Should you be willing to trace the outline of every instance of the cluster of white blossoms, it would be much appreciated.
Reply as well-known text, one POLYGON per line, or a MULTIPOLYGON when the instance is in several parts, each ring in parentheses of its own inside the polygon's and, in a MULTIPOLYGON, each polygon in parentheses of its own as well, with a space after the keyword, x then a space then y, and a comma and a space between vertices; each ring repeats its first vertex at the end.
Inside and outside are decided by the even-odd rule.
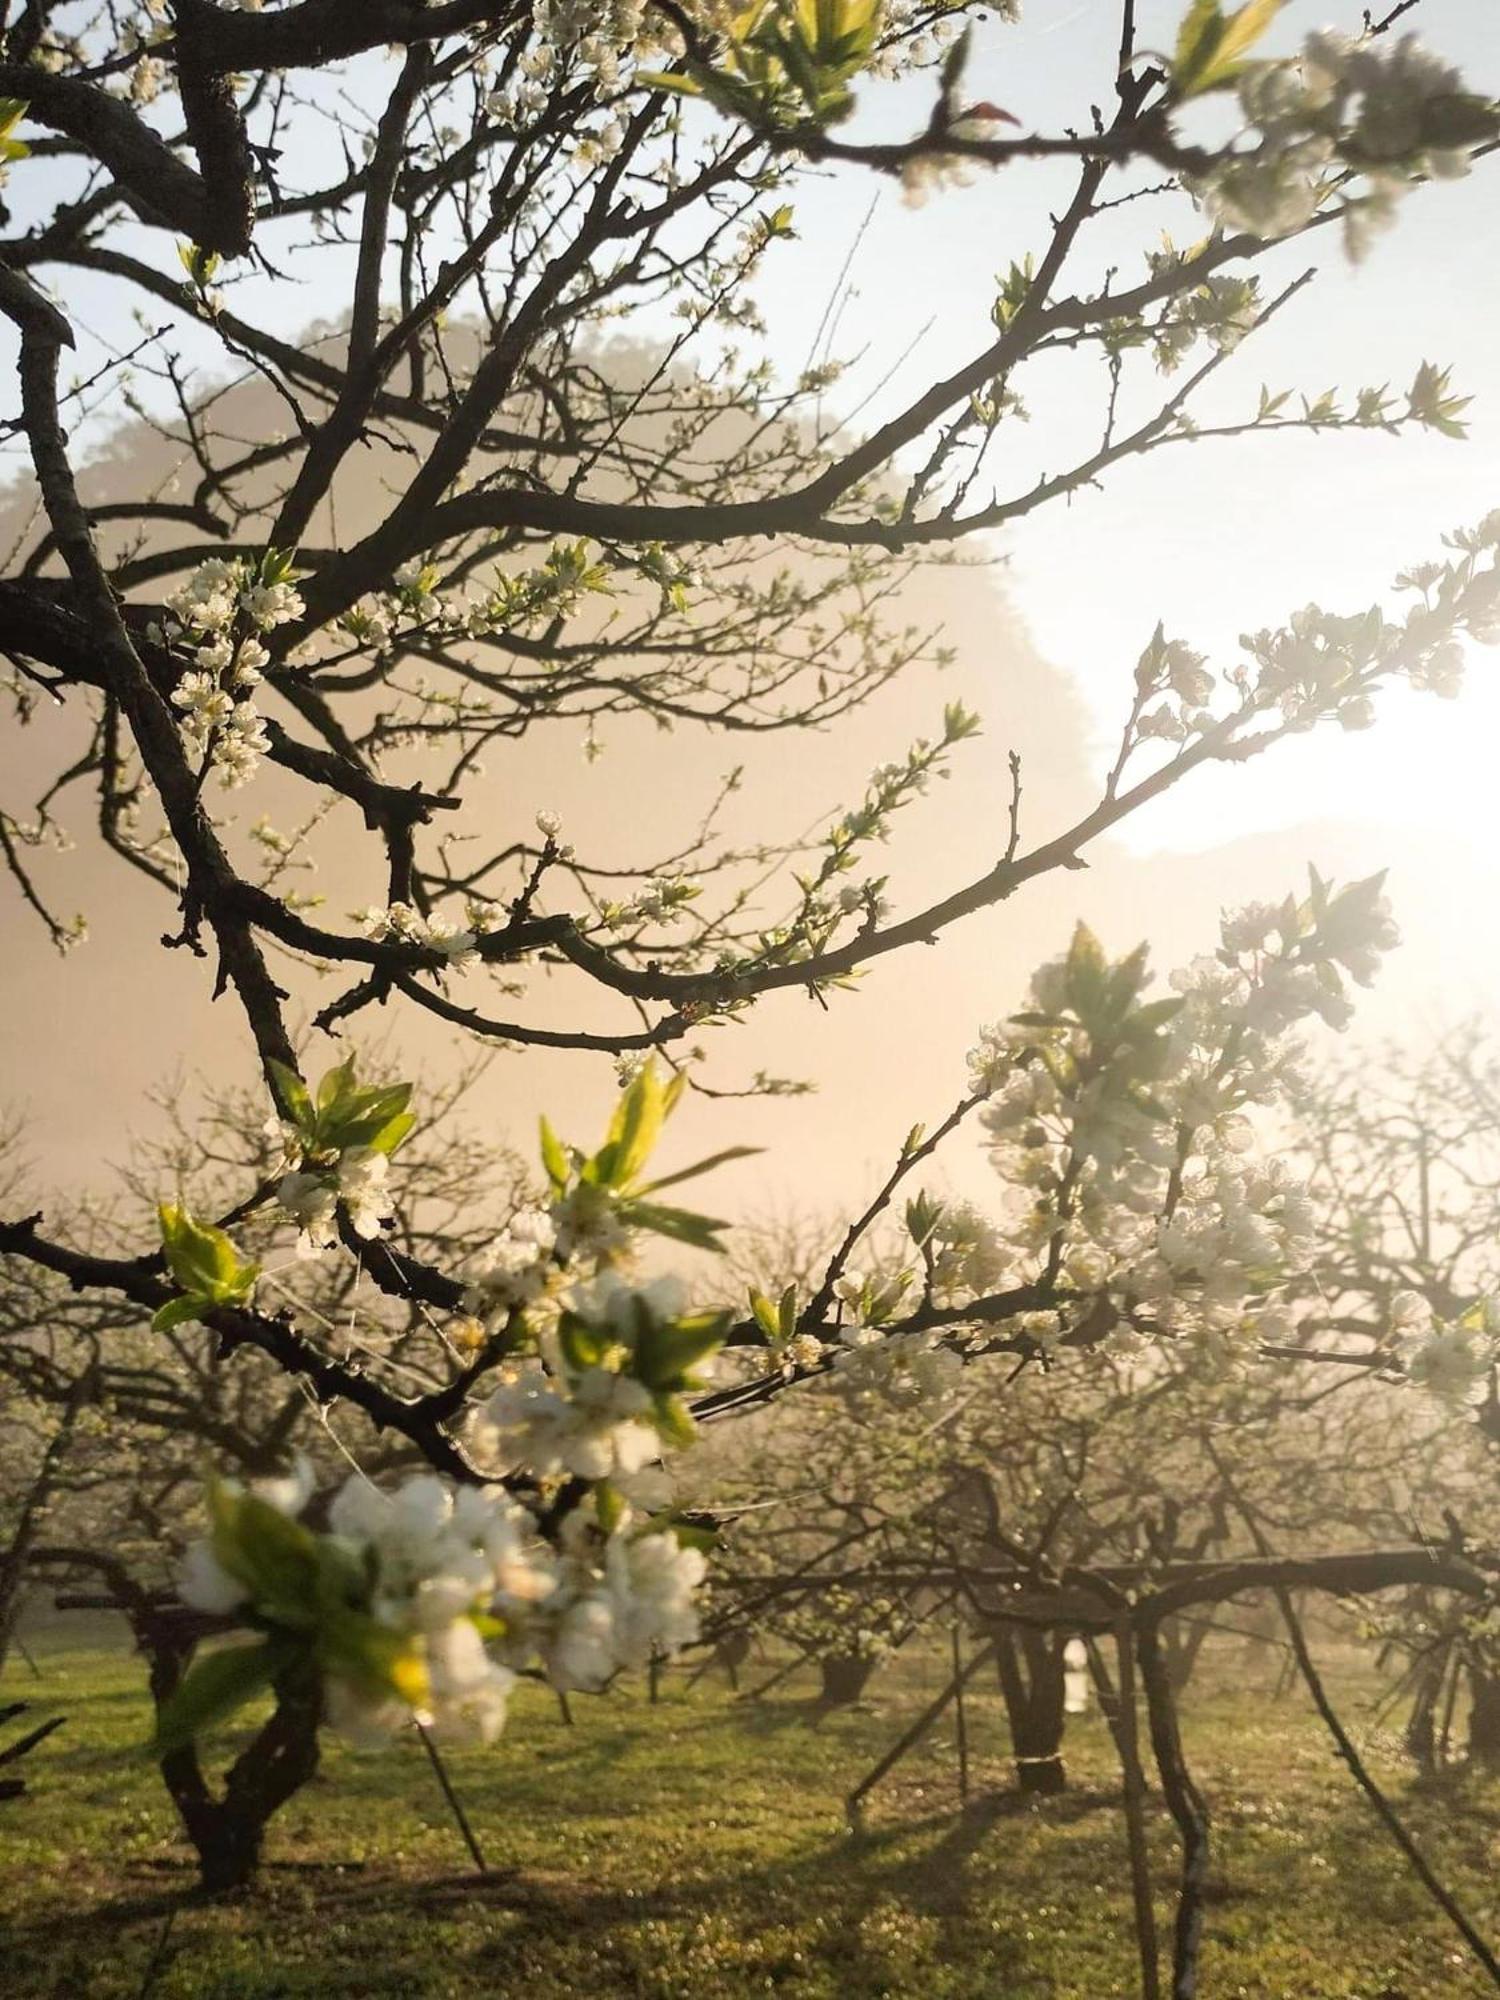
POLYGON ((1308 35, 1299 59, 1247 64, 1238 84, 1239 102, 1253 145, 1238 148, 1190 185, 1218 222, 1269 239, 1303 228, 1330 199, 1341 201, 1349 254, 1361 255, 1373 230, 1391 221, 1399 198, 1423 179, 1460 177, 1468 171, 1471 147, 1493 135, 1495 121, 1488 107, 1465 89, 1460 72, 1410 38, 1353 38, 1329 30, 1308 35))
POLYGON ((621 82, 622 65, 631 55, 662 46, 659 32, 654 28, 643 0, 533 0, 533 20, 543 51, 552 52, 591 82, 599 97, 614 92, 621 82))
POLYGON ((1138 662, 1135 677, 1141 708, 1134 730, 1138 741, 1154 739, 1179 743, 1210 728, 1216 720, 1210 708, 1215 684, 1204 658, 1180 640, 1168 640, 1160 623, 1138 662), (1157 696, 1163 697, 1159 707, 1147 708, 1145 703, 1157 696))
POLYGON ((299 1225, 298 1254, 310 1256, 338 1242, 337 1213, 342 1204, 354 1234, 365 1241, 374 1239, 395 1208, 388 1186, 389 1156, 368 1146, 356 1145, 341 1152, 327 1171, 292 1170, 284 1174, 276 1187, 279 1206, 299 1225))
POLYGON ((579 1509, 565 1523, 558 1560, 556 1593, 532 1628, 533 1641, 549 1682, 563 1690, 599 1691, 621 1669, 640 1670, 656 1655, 672 1654, 697 1638, 700 1626, 695 1597, 708 1565, 701 1550, 681 1543, 669 1529, 635 1531, 627 1524, 606 1535, 579 1509))
POLYGON ((600 907, 601 920, 613 930, 632 930, 644 924, 670 926, 680 921, 687 913, 689 905, 701 892, 699 886, 687 877, 664 877, 645 886, 626 901, 602 903, 600 907))
MULTIPOLYGON (((1301 730, 1331 720, 1352 731, 1369 727, 1376 719, 1375 693, 1398 677, 1417 690, 1452 699, 1463 684, 1464 642, 1500 644, 1500 509, 1472 528, 1455 530, 1443 538, 1453 556, 1412 566, 1396 577, 1396 589, 1416 597, 1402 616, 1387 617, 1377 605, 1355 614, 1336 614, 1311 604, 1294 613, 1285 625, 1240 636, 1247 660, 1225 675, 1225 685, 1252 711, 1279 716, 1282 725, 1301 730)), ((1136 666, 1137 711, 1131 746, 1155 740, 1180 745, 1212 729, 1222 718, 1213 706, 1217 683, 1203 656, 1158 627, 1136 666)), ((1450 424, 1463 401, 1448 394, 1446 372, 1424 363, 1406 394, 1406 413, 1417 421, 1450 424)))
POLYGON ((264 722, 250 697, 270 657, 258 635, 301 615, 303 600, 288 579, 286 561, 271 551, 258 564, 243 558, 211 558, 199 564, 166 601, 164 618, 147 632, 154 642, 191 650, 193 666, 182 675, 172 695, 183 739, 196 758, 207 758, 226 788, 240 787, 254 775, 269 745, 264 722))
POLYGON ((534 1516, 499 1487, 459 1486, 430 1473, 416 1474, 387 1494, 356 1473, 332 1500, 326 1534, 275 1526, 268 1514, 293 1523, 311 1496, 306 1465, 288 1479, 217 1489, 213 1533, 188 1549, 177 1580, 182 1600, 209 1613, 245 1615, 300 1636, 322 1675, 327 1721, 356 1740, 380 1739, 414 1719, 443 1737, 491 1741, 501 1730, 517 1672, 536 1659, 556 1687, 590 1689, 698 1636, 693 1597, 705 1565, 701 1553, 623 1512, 608 1534, 575 1511, 556 1551, 541 1538, 534 1516), (271 1546, 275 1549, 276 1588, 269 1587, 271 1546))
POLYGON ((551 1370, 535 1358, 507 1367, 471 1433, 476 1456, 504 1471, 528 1465, 545 1477, 568 1475, 591 1480, 628 1478, 660 1457, 661 1440, 650 1422, 652 1397, 639 1381, 615 1369, 594 1365, 572 1374, 551 1370))
POLYGON ((1397 936, 1376 878, 1334 893, 1314 875, 1310 897, 1254 907, 1224 918, 1219 951, 1173 976, 1173 998, 1147 998, 1144 953, 1112 965, 1081 927, 1067 956, 1037 972, 1026 1012, 988 1034, 971 1059, 976 1085, 993 1093, 982 1114, 996 1167, 1013 1192, 1007 1236, 1022 1255, 1010 1281, 1042 1284, 1056 1295, 1017 1329, 1045 1349, 1073 1332, 1129 1350, 1152 1338, 1188 1342, 1220 1363, 1275 1336, 1278 1289, 1311 1262, 1314 1216, 1306 1191, 1281 1160, 1261 1157, 1250 1111, 1275 1104, 1298 1079, 1299 1048, 1290 1031, 1314 1017, 1341 1028, 1351 1013, 1344 981, 1366 983, 1397 936))
POLYGON ((989 1292, 1007 1281, 1013 1266, 1013 1254, 994 1220, 969 1201, 949 1199, 937 1204, 930 1220, 908 1208, 908 1228, 923 1257, 927 1288, 938 1303, 960 1296, 971 1297, 989 1292))
MULTIPOLYGON (((917 1406, 938 1403, 950 1393, 962 1364, 960 1357, 945 1346, 938 1331, 893 1326, 906 1304, 916 1274, 905 1268, 875 1273, 848 1270, 839 1277, 833 1290, 841 1308, 837 1342, 828 1350, 816 1342, 816 1351, 801 1357, 793 1352, 800 1336, 783 1344, 783 1367, 789 1357, 807 1367, 830 1361, 836 1385, 857 1401, 879 1399, 898 1406, 917 1406)), ((989 1241, 977 1214, 972 1232, 958 1219, 952 1241, 957 1244, 967 1240, 970 1251, 983 1241, 982 1264, 973 1265, 972 1280, 978 1280, 988 1261, 989 1241)), ((931 1245, 936 1237, 936 1225, 924 1219, 921 1239, 931 1245)), ((971 1294, 983 1286, 971 1281, 971 1294)), ((957 1283, 956 1263, 950 1283, 957 1283)))
MULTIPOLYGON (((1173 373, 1197 344, 1205 339, 1217 353, 1230 354, 1255 327, 1260 305, 1258 280, 1252 275, 1231 273, 1212 275, 1200 285, 1173 294, 1150 333, 1156 364, 1163 373, 1173 373)), ((1170 245, 1147 256, 1154 276, 1170 269, 1181 260, 1178 252, 1170 245)))
POLYGON ((279 1207, 299 1225, 298 1256, 313 1256, 338 1242, 340 1210, 355 1238, 372 1241, 394 1213, 394 1197, 389 1185, 390 1158, 416 1122, 407 1109, 409 1084, 360 1084, 352 1056, 322 1078, 314 1097, 296 1072, 272 1063, 280 1114, 264 1127, 271 1144, 271 1170, 281 1169, 275 1191, 279 1207))
POLYGON ((471 1425, 470 1443, 477 1460, 502 1472, 528 1468, 540 1476, 626 1481, 662 1457, 663 1439, 658 1393, 638 1372, 643 1340, 682 1317, 686 1297, 679 1281, 665 1277, 638 1289, 626 1285, 615 1273, 606 1270, 589 1285, 574 1290, 558 1326, 542 1332, 539 1355, 510 1364, 471 1425))
POLYGON ((1415 1291, 1399 1291, 1391 1298, 1385 1346, 1408 1380, 1444 1402, 1460 1407, 1476 1403, 1488 1392, 1500 1360, 1500 1298, 1482 1297, 1454 1321, 1440 1320, 1429 1302, 1415 1291))
POLYGON ((353 914, 365 936, 377 942, 390 941, 414 945, 441 956, 449 970, 462 970, 473 964, 477 956, 477 930, 474 924, 462 925, 438 914, 425 915, 409 904, 399 901, 388 906, 371 906, 353 914))
POLYGON ((878 1399, 896 1406, 928 1407, 940 1403, 954 1391, 964 1364, 960 1356, 944 1345, 939 1332, 922 1330, 886 1330, 854 1321, 843 1326, 833 1361, 834 1377, 840 1388, 857 1400, 878 1399))
POLYGON ((550 1213, 539 1209, 524 1209, 513 1215, 502 1231, 468 1255, 458 1270, 466 1285, 463 1308, 491 1330, 516 1310, 535 1303, 543 1297, 553 1276, 560 1268, 556 1260, 557 1227, 550 1213))
POLYGON ((554 1230, 556 1255, 561 1262, 588 1261, 606 1265, 623 1253, 629 1242, 629 1229, 622 1215, 619 1191, 594 1183, 580 1182, 555 1198, 548 1211, 554 1230))
MULTIPOLYGON (((696 1530, 664 1513, 672 1494, 662 1455, 694 1443, 694 1416, 684 1397, 701 1388, 728 1326, 728 1314, 686 1311, 683 1287, 669 1279, 632 1290, 609 1265, 640 1229, 715 1248, 715 1222, 643 1198, 641 1179, 660 1128, 682 1092, 647 1068, 621 1095, 602 1146, 592 1155, 564 1147, 544 1121, 542 1155, 554 1196, 550 1210, 524 1210, 467 1265, 465 1304, 486 1316, 455 1320, 447 1337, 490 1391, 467 1415, 476 1484, 464 1487, 423 1472, 387 1495, 357 1473, 333 1501, 326 1534, 297 1519, 310 1497, 305 1467, 290 1479, 210 1489, 211 1534, 188 1551, 179 1583, 185 1601, 261 1629, 261 1644, 196 1664, 163 1713, 163 1739, 197 1730, 205 1679, 234 1706, 289 1672, 316 1670, 324 1690, 324 1718, 356 1736, 383 1734, 412 1717, 448 1734, 495 1735, 515 1674, 537 1664, 557 1688, 595 1689, 698 1636, 695 1592, 706 1568, 696 1530), (550 1500, 545 1526, 507 1487, 550 1500), (571 1258, 593 1279, 557 1296, 571 1258), (595 1209, 611 1216, 607 1236, 584 1217, 595 1209)), ((361 1081, 352 1056, 311 1087, 292 1066, 267 1064, 280 1116, 271 1128, 288 1167, 277 1194, 312 1249, 334 1240, 341 1216, 358 1236, 373 1237, 388 1212, 387 1163, 411 1131, 410 1085, 361 1081)), ((258 1276, 222 1230, 197 1224, 180 1204, 164 1204, 161 1219, 168 1264, 182 1292, 157 1319, 168 1327, 247 1300, 258 1276)))
POLYGON ((874 1588, 854 1589, 842 1584, 829 1585, 820 1580, 818 1586, 773 1608, 765 1620, 776 1633, 815 1659, 845 1659, 879 1663, 895 1650, 898 1632, 909 1623, 910 1613, 900 1600, 874 1588))
POLYGON ((572 618, 587 597, 611 592, 614 570, 591 559, 587 542, 567 539, 554 543, 540 563, 516 572, 496 571, 482 596, 445 590, 441 567, 418 555, 396 567, 389 590, 362 598, 338 616, 335 624, 360 650, 383 654, 396 649, 402 634, 420 628, 429 638, 457 643, 525 630, 542 620, 572 618))

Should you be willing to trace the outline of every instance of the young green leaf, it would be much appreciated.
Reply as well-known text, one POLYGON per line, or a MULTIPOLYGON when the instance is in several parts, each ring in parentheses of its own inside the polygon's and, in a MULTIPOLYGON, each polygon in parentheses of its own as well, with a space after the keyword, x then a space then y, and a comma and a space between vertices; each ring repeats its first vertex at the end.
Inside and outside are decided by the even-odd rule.
POLYGON ((781 1338, 780 1326, 777 1309, 766 1295, 751 1287, 748 1298, 752 1315, 768 1340, 775 1342, 781 1338))
POLYGON ((633 1201, 622 1213, 627 1221, 634 1226, 707 1251, 722 1253, 725 1246, 719 1241, 719 1233, 731 1226, 726 1222, 664 1205, 633 1201))
POLYGON ((540 1120, 540 1145, 542 1162, 554 1193, 562 1193, 570 1180, 571 1169, 567 1153, 549 1121, 544 1115, 540 1120))
POLYGON ((721 1348, 727 1329, 727 1315, 714 1313, 698 1315, 669 1322, 653 1322, 643 1326, 638 1337, 632 1371, 647 1388, 660 1392, 699 1386, 692 1380, 692 1368, 721 1348))
POLYGON ((1227 19, 1217 0, 1195 0, 1180 27, 1171 65, 1172 82, 1179 96, 1185 97, 1228 86, 1242 73, 1248 51, 1270 25, 1285 0, 1249 0, 1227 19))
POLYGON ((655 1427, 664 1440, 675 1447, 683 1449, 691 1447, 696 1439, 696 1426, 689 1410, 678 1395, 669 1393, 656 1397, 653 1412, 653 1420, 655 1427))
POLYGON ((692 1165, 650 1182, 641 1188, 642 1194, 650 1194, 702 1175, 722 1165, 738 1159, 756 1156, 765 1149, 753 1146, 732 1146, 709 1156, 692 1165))
POLYGON ((234 1647, 198 1656, 158 1713, 152 1749, 159 1758, 184 1748, 202 1734, 227 1719, 266 1688, 295 1660, 297 1650, 285 1640, 269 1639, 257 1644, 234 1647))
POLYGON ((796 1334, 798 1318, 798 1291, 795 1283, 790 1283, 785 1289, 779 1302, 778 1313, 780 1336, 783 1341, 788 1341, 796 1334))
POLYGON ((600 1328, 570 1312, 564 1311, 560 1317, 558 1327, 559 1344, 569 1367, 578 1372, 600 1365, 617 1344, 613 1335, 606 1329, 600 1328))

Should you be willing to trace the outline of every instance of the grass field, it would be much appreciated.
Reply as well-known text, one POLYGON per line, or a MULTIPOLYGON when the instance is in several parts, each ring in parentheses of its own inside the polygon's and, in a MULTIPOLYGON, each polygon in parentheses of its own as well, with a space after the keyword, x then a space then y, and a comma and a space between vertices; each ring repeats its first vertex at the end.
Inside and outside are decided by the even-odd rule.
MULTIPOLYGON (((139 1663, 123 1652, 42 1647, 40 1680, 13 1661, 3 1691, 65 1710, 67 1725, 30 1760, 31 1795, 0 1810, 0 1994, 6 2000, 189 1996, 201 2000, 303 2000, 303 1996, 526 1996, 526 2000, 733 2000, 769 1992, 816 2000, 1100 2000, 1138 1990, 1109 1739, 1094 1717, 1069 1730, 1069 1793, 1024 1806, 1009 1791, 1002 1712, 987 1693, 972 1704, 973 1795, 960 1811, 951 1731, 944 1729, 876 1794, 864 1833, 847 1831, 841 1801, 937 1684, 938 1663, 902 1662, 856 1711, 817 1717, 795 1683, 758 1704, 733 1703, 723 1685, 668 1679, 655 1709, 635 1690, 580 1703, 571 1729, 542 1690, 524 1690, 500 1745, 449 1759, 493 1872, 477 1879, 416 1741, 359 1753, 331 1746, 320 1778, 271 1825, 263 1886, 238 1902, 201 1902, 165 1793, 139 1747, 147 1726, 139 1663)), ((1203 1965, 1204 2000, 1452 2000, 1493 1990, 1406 1871, 1300 1696, 1228 1688, 1230 1658, 1187 1701, 1186 1748, 1215 1815, 1215 1889, 1203 1965)), ((1360 1739, 1415 1830, 1487 1935, 1500 1934, 1500 1785, 1456 1776, 1414 1788, 1394 1744, 1365 1727, 1360 1739)), ((1177 1854, 1166 1812, 1152 1799, 1151 1826, 1159 1916, 1168 1935, 1177 1854)))

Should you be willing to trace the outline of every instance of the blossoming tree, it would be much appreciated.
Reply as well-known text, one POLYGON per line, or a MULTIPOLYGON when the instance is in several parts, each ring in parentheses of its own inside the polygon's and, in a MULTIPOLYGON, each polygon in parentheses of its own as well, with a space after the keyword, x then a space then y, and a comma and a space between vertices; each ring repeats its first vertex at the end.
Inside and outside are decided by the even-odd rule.
POLYGON ((1500 633, 1499 514, 1404 573, 1387 609, 1295 612, 1220 672, 1162 626, 1132 650, 1119 750, 1083 816, 1030 837, 1015 768, 1006 829, 986 870, 894 912, 871 848, 979 724, 957 704, 769 886, 703 827, 623 884, 618 855, 575 853, 554 815, 495 835, 465 800, 483 751, 555 722, 626 710, 689 727, 762 732, 833 721, 925 649, 882 614, 914 555, 1025 517, 1132 458, 1219 433, 1461 427, 1462 396, 1427 362, 1402 392, 1262 393, 1237 423, 1199 422, 1195 394, 1307 281, 1264 292, 1259 269, 1288 239, 1337 230, 1354 255, 1410 188, 1481 164, 1498 131, 1494 104, 1387 20, 1276 52, 1274 0, 1193 0, 1163 51, 1139 47, 1129 0, 1107 38, 1111 114, 1050 134, 966 97, 964 7, 771 0, 736 15, 692 6, 309 0, 267 8, 147 2, 90 16, 34 5, 0 29, 7 212, 0 299, 19 357, 16 417, 38 508, 0 590, 0 627, 21 722, 62 709, 61 764, 33 811, 0 816, 0 844, 16 887, 55 944, 74 942, 32 865, 84 787, 103 843, 169 902, 185 997, 233 996, 278 1127, 276 1168, 210 1218, 162 1188, 159 1247, 108 1257, 52 1239, 34 1215, 0 1225, 6 1255, 149 1312, 158 1335, 201 1326, 219 1368, 256 1349, 321 1405, 351 1408, 423 1466, 387 1489, 357 1469, 333 1498, 289 1477, 216 1486, 181 1588, 200 1615, 249 1627, 246 1642, 199 1657, 162 1706, 167 1756, 257 1691, 362 1735, 404 1724, 494 1735, 518 1669, 586 1689, 692 1636, 701 1529, 674 1511, 656 1468, 714 1422, 838 1366, 887 1394, 929 1395, 968 1357, 1172 1348, 1297 1359, 1280 1300, 1312 1254, 1307 1197, 1248 1122, 1285 1087, 1291 1027, 1336 1016, 1392 935, 1375 882, 1250 912, 1167 994, 1150 991, 1144 951, 1114 964, 1082 929, 1020 1014, 983 1037, 956 1109, 902 1146, 890 1181, 808 1295, 700 1312, 673 1281, 629 1282, 648 1238, 712 1254, 727 1225, 676 1204, 675 1186, 726 1156, 656 1170, 656 1141, 688 1078, 680 1050, 784 987, 828 996, 857 971, 1079 862, 1088 844, 1194 771, 1236 763, 1314 726, 1365 727, 1390 682, 1454 693, 1466 643, 1500 633), (1036 157, 1067 163, 1073 191, 999 283, 965 360, 864 434, 822 419, 827 371, 779 385, 747 289, 791 229, 798 176, 820 162, 899 179, 911 196, 1036 157), (315 1051, 389 1003, 500 1043, 672 1060, 633 1069, 597 1147, 542 1136, 546 1192, 458 1262, 415 1254, 394 1235, 413 1094, 315 1051), (91 506, 66 426, 122 385, 114 358, 65 385, 85 285, 153 319, 133 359, 180 459, 179 487, 91 506), (237 1233, 249 1214, 276 1216, 301 1253, 355 1259, 368 1284, 420 1312, 429 1340, 418 1374, 298 1320, 237 1233), (901 1282, 857 1277, 854 1254, 893 1191, 971 1116, 988 1128, 1007 1195, 997 1220, 926 1209, 901 1282), (375 900, 345 928, 319 921, 285 885, 286 836, 234 816, 274 775, 314 829, 329 812, 360 822, 375 900), (1063 350, 1097 372, 1099 442, 1062 469, 992 498, 1031 369, 1063 350), (1085 277, 1099 215, 1161 200, 1192 247, 1151 241, 1123 283, 1085 277), (928 96, 924 130, 876 144, 840 136, 864 80, 898 71, 928 96), (305 329, 282 275, 312 245, 343 287, 332 332, 305 329), (255 379, 287 412, 283 432, 242 437, 220 370, 255 379), (553 967, 565 973, 546 1027, 497 1012, 506 991, 553 967), (370 519, 345 534, 339 508, 378 444, 394 469, 370 519), (622 318, 657 336, 645 365, 612 370, 602 342, 622 318), (350 93, 372 111, 330 163, 327 120, 350 93), (344 989, 307 1019, 311 966, 342 969, 344 989))

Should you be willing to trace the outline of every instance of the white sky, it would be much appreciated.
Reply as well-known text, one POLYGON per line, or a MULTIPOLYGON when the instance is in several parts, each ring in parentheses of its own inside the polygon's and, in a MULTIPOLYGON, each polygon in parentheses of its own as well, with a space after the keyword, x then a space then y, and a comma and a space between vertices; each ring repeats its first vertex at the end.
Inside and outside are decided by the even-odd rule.
MULTIPOLYGON (((1405 564, 1435 554, 1443 531, 1475 521, 1500 502, 1500 191, 1494 171, 1414 196, 1363 265, 1351 267, 1331 237, 1276 253, 1263 286, 1268 295, 1311 263, 1319 279, 1222 371, 1206 409, 1249 413, 1262 382, 1309 391, 1409 380, 1423 358, 1453 364, 1455 388, 1474 397, 1463 445, 1433 435, 1284 437, 1178 446, 1108 473, 1104 489, 1019 522, 1004 540, 1012 598, 1041 654, 1077 680, 1102 735, 1114 736, 1132 661, 1158 618, 1224 666, 1237 638, 1314 598, 1332 610, 1362 609, 1405 564)), ((1183 791, 1133 821, 1125 838, 1147 846, 1192 847, 1317 816, 1385 819, 1489 847, 1500 717, 1500 661, 1480 653, 1461 703, 1399 697, 1385 704, 1380 728, 1355 742, 1319 735, 1248 771, 1205 822, 1199 799, 1183 791)), ((855 257, 837 347, 868 350, 856 380, 874 382, 914 340, 918 347, 865 413, 875 422, 911 388, 978 347, 997 271, 1040 244, 1026 226, 1042 209, 1038 190, 1067 185, 1058 168, 1016 167, 910 209, 895 188, 876 189, 876 208, 855 257)), ((1029 0, 1024 27, 978 29, 965 93, 1012 109, 1027 128, 1058 129, 1090 101, 1108 104, 1118 9, 1110 0, 1029 0)), ((872 190, 863 176, 827 172, 795 197, 800 241, 779 257, 760 293, 780 353, 800 364, 872 190)), ((1425 0, 1412 19, 1423 40, 1460 64, 1471 86, 1500 91, 1500 7, 1495 0, 1425 0)), ((1160 215, 1182 242, 1194 240, 1191 210, 1159 203, 1122 209, 1113 235, 1127 282, 1160 215)), ((1326 0, 1292 0, 1263 46, 1291 49, 1310 26, 1355 25, 1356 8, 1326 0)), ((895 137, 922 119, 925 85, 880 92, 852 130, 895 137)), ((1071 372, 1051 403, 1035 400, 1032 431, 1045 449, 1068 426, 1081 378, 1071 372)), ((1141 6, 1141 46, 1168 45, 1181 0, 1141 6)))

